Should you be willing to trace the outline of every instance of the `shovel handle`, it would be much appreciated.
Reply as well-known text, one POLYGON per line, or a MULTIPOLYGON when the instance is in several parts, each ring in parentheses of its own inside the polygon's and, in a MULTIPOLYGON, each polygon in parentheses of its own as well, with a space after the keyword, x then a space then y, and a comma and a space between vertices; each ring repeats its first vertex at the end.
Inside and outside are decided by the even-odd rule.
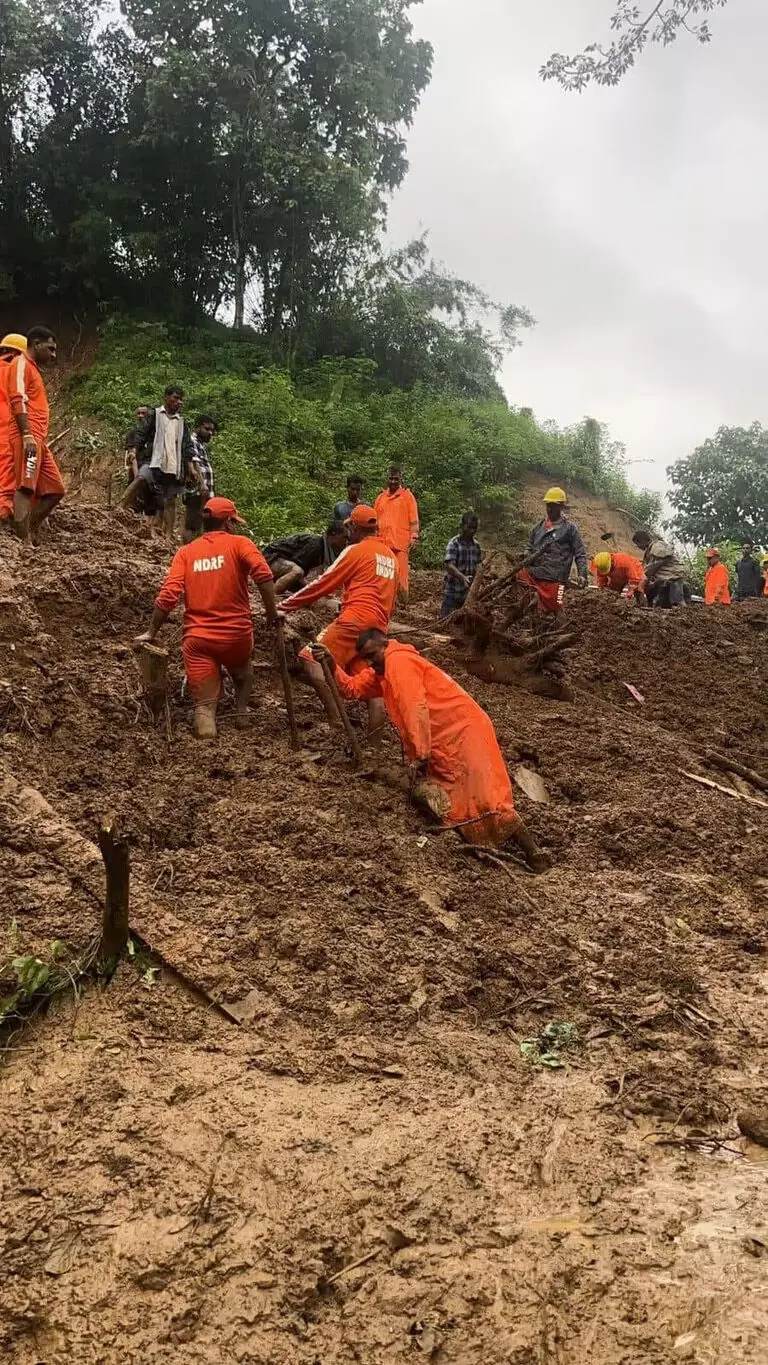
POLYGON ((300 743, 296 721, 292 689, 287 663, 284 633, 284 621, 278 620, 276 627, 277 655, 282 681, 292 745, 294 749, 300 748, 300 743))

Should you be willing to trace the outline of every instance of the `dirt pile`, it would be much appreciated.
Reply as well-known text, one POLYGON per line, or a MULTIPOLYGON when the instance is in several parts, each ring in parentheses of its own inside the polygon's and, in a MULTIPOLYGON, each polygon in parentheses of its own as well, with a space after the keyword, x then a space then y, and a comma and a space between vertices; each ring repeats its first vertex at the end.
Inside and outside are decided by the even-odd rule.
MULTIPOLYGON (((765 1014, 766 809, 693 783, 681 770, 704 773, 703 748, 713 743, 759 768, 765 740, 759 700, 768 647, 760 608, 644 614, 598 594, 569 595, 567 620, 579 636, 570 664, 576 702, 554 702, 468 676, 462 650, 435 639, 431 577, 420 579, 407 619, 430 657, 453 673, 492 715, 507 759, 538 771, 550 803, 536 806, 517 790, 519 808, 555 861, 552 873, 536 880, 516 865, 478 865, 453 833, 434 833, 373 775, 354 776, 329 736, 312 693, 295 687, 304 751, 292 755, 269 632, 259 631, 252 729, 236 734, 225 702, 219 745, 203 750, 191 737, 176 625, 163 637, 172 652, 170 725, 151 726, 140 702, 130 639, 145 623, 168 556, 133 517, 84 508, 63 510, 38 552, 4 542, 0 601, 1 765, 37 789, 79 833, 93 839, 100 818, 114 812, 131 840, 134 872, 156 907, 137 928, 166 958, 211 995, 242 1009, 243 1029, 210 1023, 196 1002, 172 1007, 164 991, 118 983, 106 1003, 89 1005, 90 1027, 121 1050, 121 1013, 138 1054, 128 1067, 78 1045, 71 1085, 84 1087, 106 1065, 119 1122, 101 1091, 82 1101, 81 1140, 99 1165, 86 1197, 110 1226, 130 1207, 134 1228, 110 1271, 118 1313, 139 1289, 169 1336, 157 1350, 142 1336, 147 1359, 205 1359, 225 1317, 234 1359, 302 1362, 361 1359, 383 1365, 418 1351, 445 1362, 660 1361, 681 1358, 636 1324, 657 1319, 658 1297, 643 1287, 617 1294, 608 1350, 594 1355, 583 1325, 593 1321, 597 1278, 608 1285, 608 1261, 589 1239, 553 1251, 550 1303, 577 1300, 583 1320, 571 1354, 554 1353, 550 1309, 542 1329, 535 1294, 512 1332, 514 1289, 492 1286, 518 1253, 499 1209, 506 1200, 512 1222, 523 1217, 520 1189, 548 1208, 554 1122, 581 1136, 560 1135, 566 1197, 606 1218, 599 1236, 617 1235, 621 1185, 643 1169, 641 1139, 611 1167, 620 1134, 637 1116, 686 1136, 692 1125, 728 1133, 736 1107, 768 1101, 768 1089, 756 1065, 765 1014), (518 1046, 553 1019, 573 1022, 581 1038, 560 1102, 518 1046), (366 1248, 373 1225, 387 1246, 384 1278, 363 1274, 330 1291, 326 1281, 366 1248), (260 1158, 250 1144, 259 1103, 290 1127, 303 1155, 292 1166, 272 1130, 260 1158), (173 1143, 207 1153, 194 1201, 174 1162, 173 1143), (249 1214, 273 1239, 255 1255, 254 1226, 236 1211, 258 1180, 266 1208, 249 1214), (217 1092, 201 1125, 178 1084, 217 1092), (337 1138, 351 1163, 335 1205, 331 1194, 337 1138), (218 1208, 205 1215, 205 1185, 214 1166, 223 1173, 218 1208), (368 1118, 367 1137, 355 1126, 358 1107, 386 1113, 391 1135, 368 1118), (103 1202, 122 1168, 133 1185, 110 1211, 103 1202), (426 1199, 423 1164, 430 1144, 439 1152, 427 1183, 449 1192, 426 1199), (150 1228, 138 1208, 150 1189, 160 1200, 150 1228), (104 1168, 110 1131, 127 1165, 104 1168), (145 1098, 148 1074, 163 1075, 162 1093, 145 1098), (404 1144, 388 1172, 386 1154, 396 1131, 404 1144), (583 1152, 606 1169, 602 1191, 583 1152), (206 1277, 191 1291, 203 1255, 206 1277), (224 1131, 237 1135, 217 1157, 224 1131)), ((15 842, 7 913, 31 947, 82 933, 91 910, 81 888, 19 836, 13 810, 5 810, 4 833, 15 842)), ((24 1198, 15 1192, 14 1301, 4 1340, 27 1362, 79 1347, 83 1359, 133 1360, 114 1340, 105 1354, 77 1328, 34 1328, 35 1293, 52 1294, 37 1242, 23 1239, 24 1198)), ((47 1125, 41 1110, 28 1160, 16 1173, 25 1188, 44 1181, 47 1125)), ((56 1113, 67 1099, 54 1062, 39 1062, 56 1113)), ((66 1314, 94 1306, 97 1287, 78 1280, 66 1314)), ((81 1150, 74 1144, 57 1212, 64 1219, 81 1150)), ((519 1253, 529 1265, 533 1244, 525 1237, 519 1253)), ((23 1128, 23 1097, 10 1125, 23 1128)))

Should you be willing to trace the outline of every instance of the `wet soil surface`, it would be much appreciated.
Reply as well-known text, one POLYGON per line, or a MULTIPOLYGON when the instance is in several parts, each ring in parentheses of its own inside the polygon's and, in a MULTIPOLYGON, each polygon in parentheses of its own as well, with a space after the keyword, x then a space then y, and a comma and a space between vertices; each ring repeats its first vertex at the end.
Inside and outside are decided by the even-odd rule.
MULTIPOLYGON (((473 859, 454 833, 435 833, 372 773, 354 775, 307 689, 295 687, 304 750, 292 754, 269 634, 259 630, 251 730, 234 731, 231 699, 224 699, 219 743, 204 749, 191 738, 175 625, 164 636, 172 654, 170 711, 155 728, 141 703, 130 638, 145 626, 168 556, 133 516, 69 508, 36 552, 3 540, 0 561, 0 768, 39 791, 71 829, 91 840, 105 815, 116 815, 131 842, 133 877, 146 893, 136 930, 188 979, 244 1017, 240 1029, 140 957, 123 965, 110 986, 66 1001, 12 1037, 0 1078, 3 1267, 0 1342, 21 1365, 58 1360, 307 1362, 586 1362, 763 1361, 767 1313, 758 1294, 768 1242, 765 1167, 736 1131, 736 1110, 768 1106, 763 1050, 768 1016, 766 807, 692 782, 690 772, 729 782, 702 762, 708 746, 768 773, 762 682, 768 660, 764 605, 647 615, 597 592, 568 597, 568 620, 581 635, 570 661, 577 702, 560 704, 470 678, 460 649, 431 638, 438 581, 423 574, 403 622, 422 632, 414 638, 489 710, 511 768, 522 761, 545 781, 549 805, 515 799, 556 865, 545 877, 473 859), (580 1041, 560 1071, 535 1065, 519 1045, 562 1020, 576 1025, 580 1041)), ((22 829, 9 807, 1 812, 6 879, 2 927, 30 954, 59 939, 74 953, 99 924, 93 896, 22 829)))

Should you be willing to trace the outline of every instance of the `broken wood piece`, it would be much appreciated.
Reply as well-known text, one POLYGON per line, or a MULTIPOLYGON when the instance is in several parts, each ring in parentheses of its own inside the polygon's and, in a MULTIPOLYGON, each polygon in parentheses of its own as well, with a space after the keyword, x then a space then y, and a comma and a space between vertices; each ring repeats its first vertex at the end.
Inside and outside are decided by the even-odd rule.
POLYGON ((379 1255, 383 1248, 379 1247, 354 1261, 337 1272, 324 1282, 328 1285, 332 1284, 345 1275, 369 1262, 379 1255))
POLYGON ((645 704, 645 697, 634 685, 624 681, 623 685, 634 699, 640 704, 645 704))
POLYGON ((763 776, 755 770, 725 755, 713 750, 705 750, 704 759, 707 764, 723 771, 732 773, 744 779, 757 789, 768 793, 768 779, 763 776))
POLYGON ((156 721, 164 709, 167 696, 168 676, 168 651, 151 643, 144 643, 136 648, 136 653, 145 699, 150 710, 156 721))
POLYGON ((130 858, 128 843, 119 836, 114 819, 104 820, 98 834, 98 842, 104 863, 106 878, 106 893, 98 960, 112 971, 126 948, 129 929, 129 892, 130 858))
POLYGON ((716 790, 734 799, 747 802, 760 807, 768 809, 768 802, 741 793, 732 788, 700 775, 692 773, 682 769, 677 769, 681 774, 689 779, 705 787, 716 790))
MULTIPOLYGON (((104 864, 99 848, 73 828, 71 824, 58 814, 37 789, 23 784, 0 761, 0 803, 8 814, 14 836, 24 841, 25 845, 45 853, 51 862, 62 869, 74 884, 83 889, 91 901, 103 912, 104 900, 104 864)), ((161 931, 166 911, 151 895, 143 883, 134 877, 130 887, 132 923, 129 932, 139 946, 154 954, 188 989, 232 1022, 240 1023, 228 1010, 192 979, 149 938, 151 932, 161 931)))

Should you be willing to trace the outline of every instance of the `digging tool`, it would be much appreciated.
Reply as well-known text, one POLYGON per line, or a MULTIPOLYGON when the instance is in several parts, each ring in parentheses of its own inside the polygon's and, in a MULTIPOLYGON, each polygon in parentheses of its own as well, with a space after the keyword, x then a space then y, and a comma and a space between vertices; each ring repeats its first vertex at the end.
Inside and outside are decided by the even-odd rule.
POLYGON ((279 666, 283 687, 292 745, 293 750, 301 748, 296 721, 291 683, 287 663, 284 633, 284 623, 281 619, 277 621, 276 628, 277 652, 279 666))
POLYGON ((348 713, 340 695, 332 667, 329 661, 325 656, 321 656, 319 660, 324 676, 327 685, 339 712, 350 748, 353 768, 357 769, 362 761, 362 753, 359 741, 349 718, 348 713))
POLYGON ((157 720, 167 700, 168 651, 158 646, 145 641, 135 646, 139 669, 145 698, 155 720, 157 720))

